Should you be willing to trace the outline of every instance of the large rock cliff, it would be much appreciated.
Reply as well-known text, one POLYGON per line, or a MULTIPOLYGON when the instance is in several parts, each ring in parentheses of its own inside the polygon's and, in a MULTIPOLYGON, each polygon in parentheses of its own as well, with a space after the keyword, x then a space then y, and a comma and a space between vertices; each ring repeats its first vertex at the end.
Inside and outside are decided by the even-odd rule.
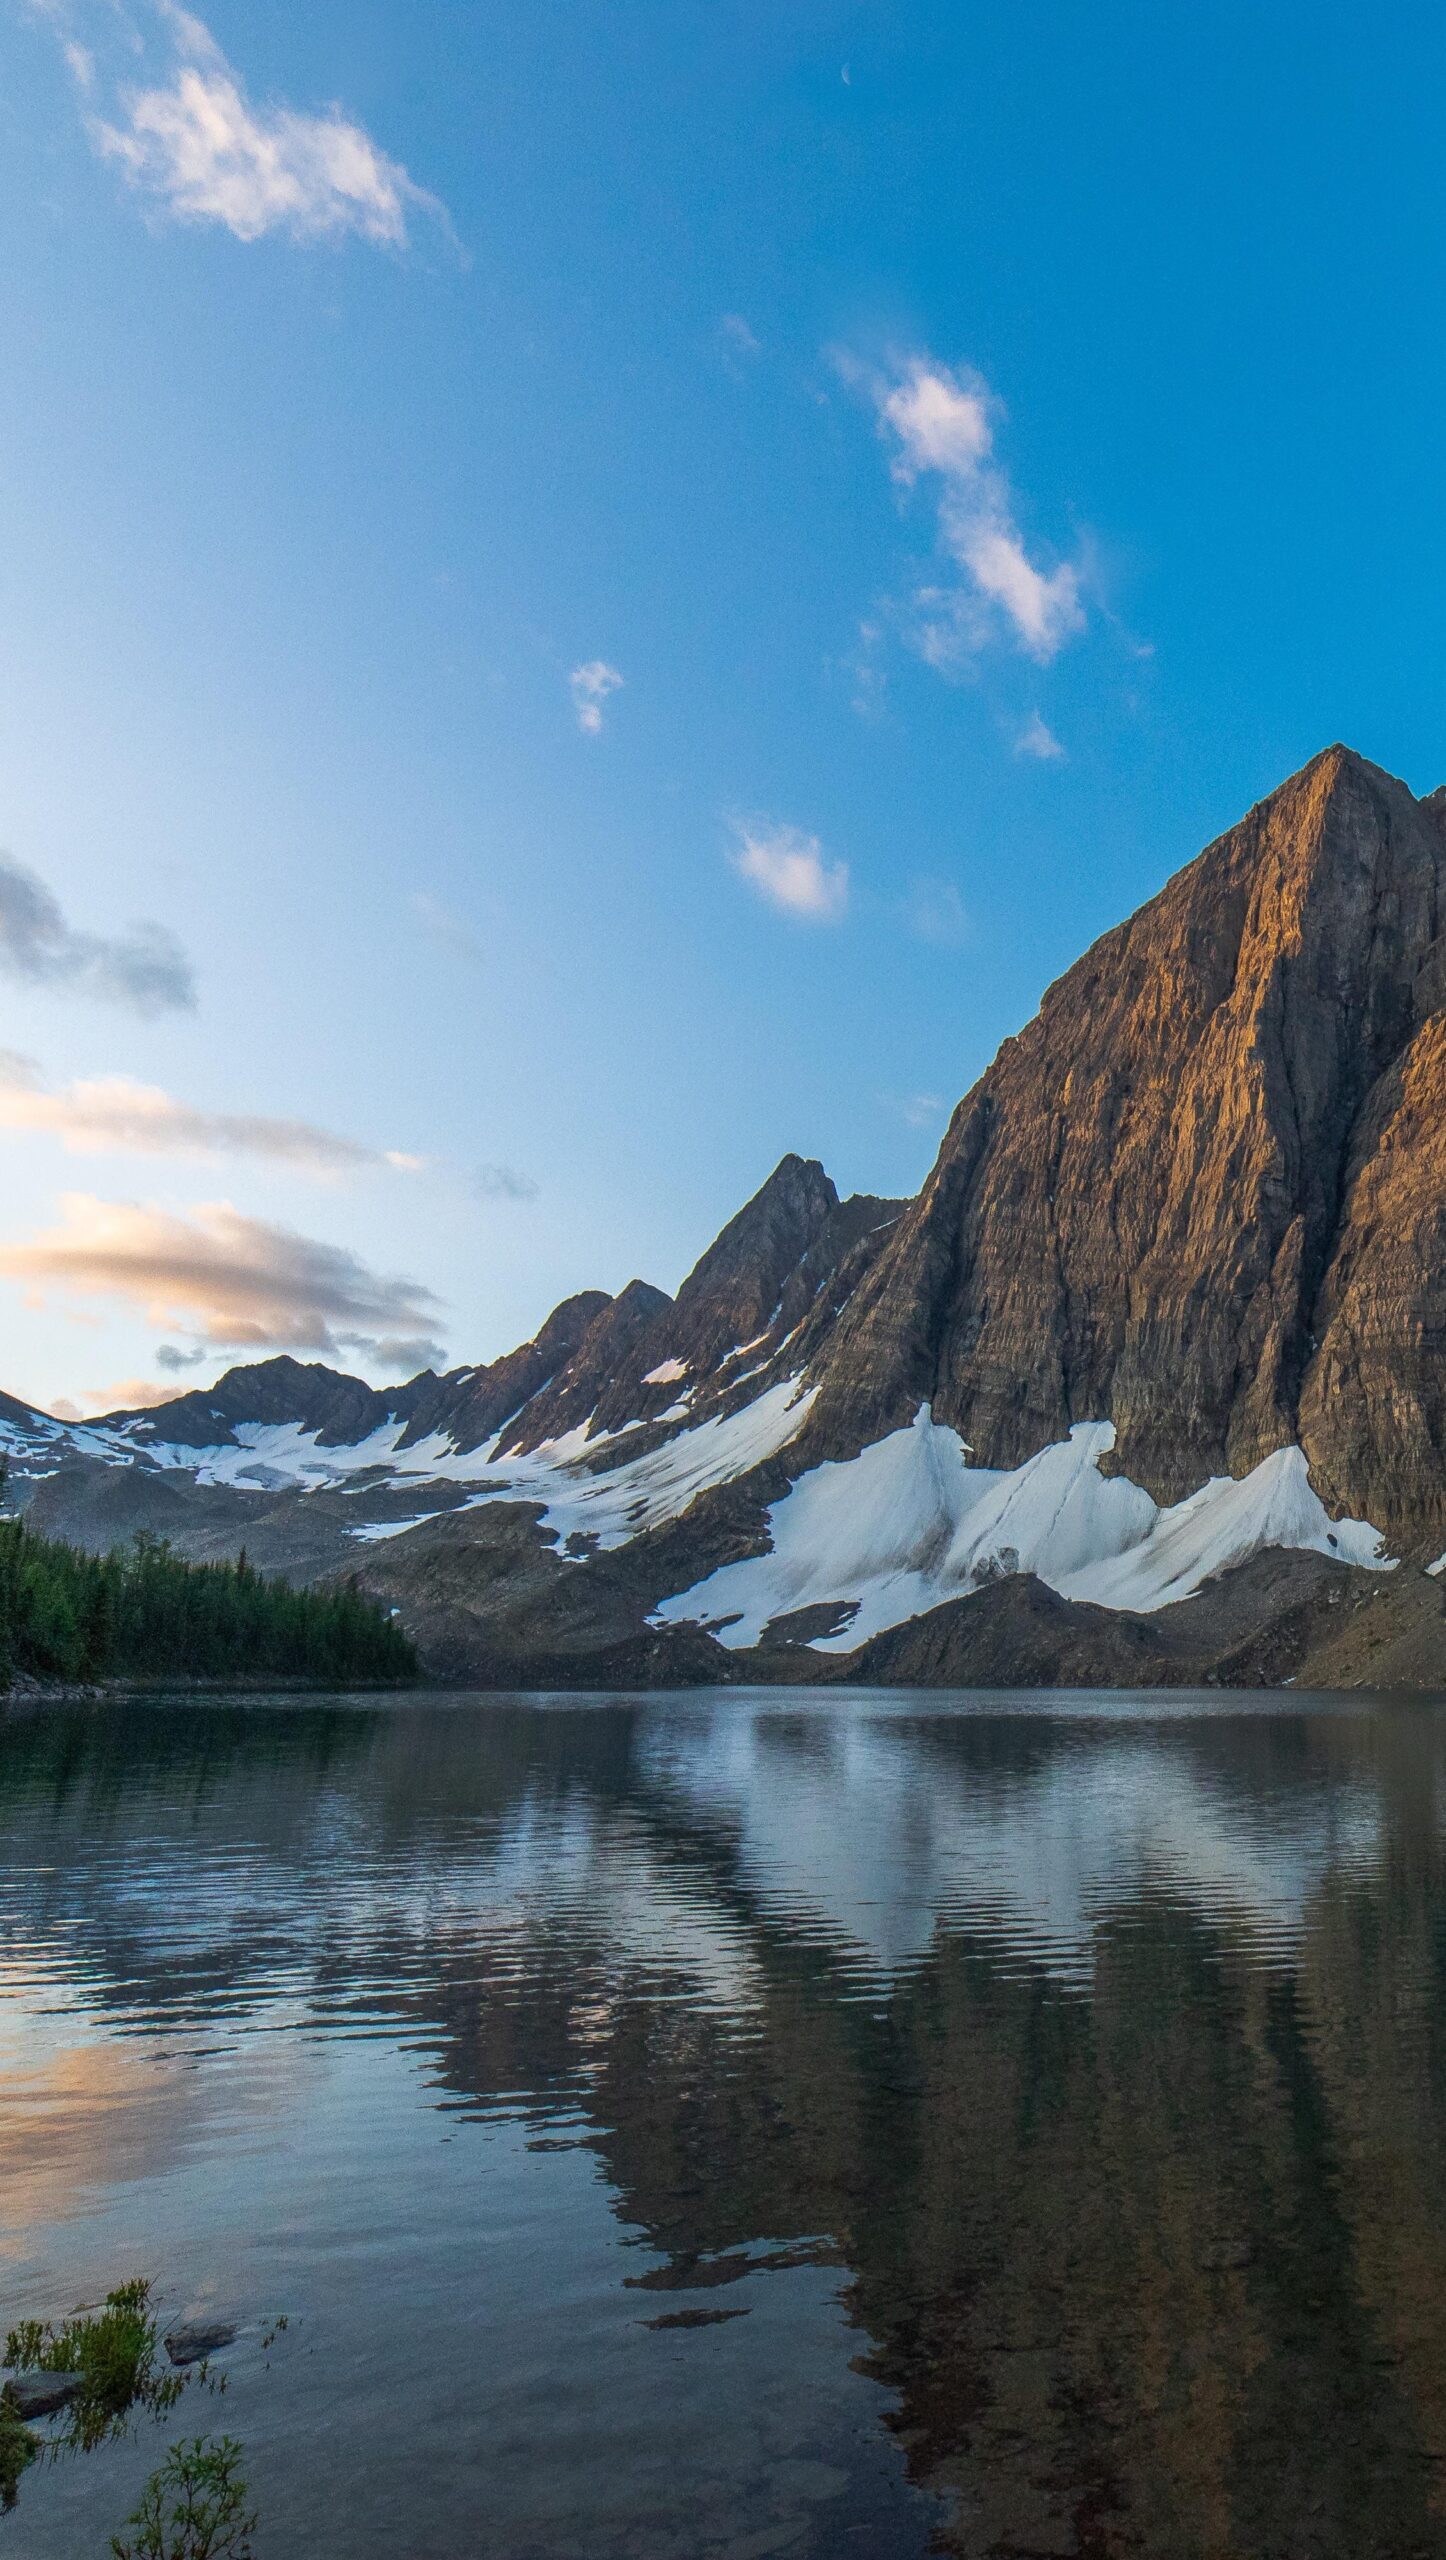
POLYGON ((1082 1418, 1114 1419, 1119 1469, 1173 1501, 1214 1473, 1242 1474, 1280 1445, 1302 1439, 1322 1493, 1406 1538, 1433 1536, 1446 1520, 1446 1403, 1439 1366, 1446 1301, 1440 1246, 1446 1196, 1443 844, 1439 807, 1338 746, 1315 759, 1099 942, 1056 985, 956 1111, 933 1173, 817 1354, 812 1450, 847 1455, 929 1402, 988 1465, 1015 1465, 1082 1418))

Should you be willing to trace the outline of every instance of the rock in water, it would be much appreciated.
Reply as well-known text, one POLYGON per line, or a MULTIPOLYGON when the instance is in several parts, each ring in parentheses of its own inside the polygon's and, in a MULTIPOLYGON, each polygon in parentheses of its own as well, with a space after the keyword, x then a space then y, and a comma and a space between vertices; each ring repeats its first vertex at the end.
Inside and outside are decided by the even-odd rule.
POLYGON ((79 2396, 84 2387, 84 2375, 71 2372, 51 2372, 34 2368, 0 2377, 5 2392, 10 2395, 17 2415, 23 2422, 47 2416, 70 2404, 79 2396))
POLYGON ((171 2364, 177 2368, 191 2365, 231 2344, 237 2335, 236 2325, 224 2322, 207 2323, 198 2321, 179 2325, 166 2334, 164 2341, 171 2364))

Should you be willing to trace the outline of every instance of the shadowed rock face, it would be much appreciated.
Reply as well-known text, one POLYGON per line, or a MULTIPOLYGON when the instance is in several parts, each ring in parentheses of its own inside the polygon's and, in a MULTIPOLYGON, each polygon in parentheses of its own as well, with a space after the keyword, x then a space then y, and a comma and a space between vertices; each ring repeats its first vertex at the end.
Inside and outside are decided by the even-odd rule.
POLYGON ((506 1446, 526 1451, 590 1418, 596 1438, 667 1417, 686 1396, 692 1421, 718 1400, 756 1393, 759 1376, 856 1257, 862 1270, 868 1241, 899 1215, 902 1203, 861 1195, 842 1201, 821 1163, 789 1154, 723 1230, 682 1284, 675 1300, 636 1280, 598 1316, 570 1363, 519 1418, 506 1446))
POLYGON ((1381 1078, 1357 1130, 1351 1154, 1340 1239, 1321 1292, 1315 1321, 1320 1348, 1307 1369, 1301 1400, 1301 1435, 1324 1499, 1392 1525, 1439 1551, 1446 1542, 1446 1013, 1425 1021, 1397 1063, 1381 1078))
POLYGON ((931 1179, 889 1239, 815 1362, 822 1386, 809 1451, 848 1454, 929 1402, 988 1465, 1014 1466, 1085 1417, 1114 1418, 1120 1467, 1163 1499, 1178 1499, 1214 1472, 1240 1474, 1301 1433, 1321 1486, 1395 1531, 1422 1531, 1441 1516, 1442 1397, 1433 1349, 1444 1317, 1439 1231, 1446 1200, 1446 1136, 1439 1137, 1446 1037, 1432 1017, 1440 999, 1443 842, 1437 808, 1355 755, 1334 747, 1280 788, 1062 978, 956 1111, 931 1179))
POLYGON ((385 1400, 360 1379, 321 1363, 301 1363, 286 1354, 229 1369, 209 1389, 193 1390, 157 1408, 120 1417, 134 1421, 134 1437, 142 1444, 155 1440, 182 1447, 205 1448, 228 1438, 238 1423, 293 1423, 335 1441, 363 1436, 374 1427, 385 1400))
POLYGON ((506 1443, 509 1448, 531 1449, 591 1421, 601 1399, 623 1379, 636 1379, 641 1373, 640 1353, 659 1321, 674 1304, 665 1292, 634 1278, 616 1298, 605 1301, 559 1374, 527 1403, 506 1443))

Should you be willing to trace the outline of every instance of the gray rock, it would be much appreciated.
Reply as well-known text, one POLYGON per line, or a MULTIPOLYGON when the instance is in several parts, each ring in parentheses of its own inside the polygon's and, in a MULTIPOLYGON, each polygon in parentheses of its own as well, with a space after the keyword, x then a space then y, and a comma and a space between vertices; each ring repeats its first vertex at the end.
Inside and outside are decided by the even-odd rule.
POLYGON ((164 2341, 172 2366, 183 2367, 195 2363, 232 2343, 237 2333, 235 2325, 227 2322, 196 2322, 179 2324, 166 2334, 164 2341))
POLYGON ((36 2369, 20 2371, 0 2377, 6 2391, 11 2395, 17 2415, 25 2421, 52 2414, 78 2397, 84 2386, 84 2375, 71 2372, 51 2372, 36 2369))

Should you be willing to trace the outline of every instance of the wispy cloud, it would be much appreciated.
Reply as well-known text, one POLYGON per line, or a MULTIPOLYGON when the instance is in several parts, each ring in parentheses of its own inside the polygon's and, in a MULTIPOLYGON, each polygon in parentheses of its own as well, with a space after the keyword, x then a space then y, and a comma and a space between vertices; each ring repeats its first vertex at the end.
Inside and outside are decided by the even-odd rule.
POLYGON ((143 921, 117 937, 101 935, 70 925, 53 893, 33 870, 0 852, 0 970, 14 980, 117 1003, 145 1016, 195 1006, 196 992, 190 964, 175 937, 159 924, 143 921))
POLYGON ((1085 623, 1080 566, 1065 561, 1045 568, 1032 558, 1018 524, 1009 478, 995 458, 995 429, 1004 412, 980 376, 915 354, 881 373, 870 373, 848 358, 840 361, 847 377, 864 384, 874 404, 881 433, 892 449, 892 477, 904 487, 928 478, 936 487, 940 545, 958 578, 920 586, 915 595, 915 643, 928 662, 948 673, 973 657, 1001 627, 1036 661, 1047 663, 1085 623))
POLYGON ((59 1398, 48 1408, 57 1419, 74 1422, 106 1414, 153 1409, 175 1400, 188 1391, 181 1387, 141 1378, 117 1380, 106 1386, 81 1390, 77 1399, 59 1398))
POLYGON ((1062 760, 1066 750, 1036 710, 1014 742, 1014 751, 1017 756, 1043 761, 1062 760))
POLYGON ((535 1201, 539 1195, 538 1185, 531 1177, 503 1163, 488 1163, 479 1167, 474 1178, 474 1189, 483 1200, 503 1200, 520 1203, 535 1201))
POLYGON ((412 894, 410 904, 424 931, 437 945, 477 966, 484 966, 486 955, 481 938, 470 923, 429 892, 417 891, 412 894))
POLYGON ((722 317, 717 330, 717 343, 727 369, 736 375, 740 372, 742 365, 761 355, 761 343, 745 318, 739 313, 729 312, 722 317))
POLYGON ((943 1097, 932 1093, 919 1093, 904 1098, 898 1105, 900 1115, 910 1127, 923 1128, 936 1122, 946 1112, 947 1106, 943 1097))
POLYGON ((851 686, 851 707, 860 719, 873 724, 882 719, 886 705, 887 677, 878 654, 885 635, 882 623, 865 618, 858 624, 858 647, 854 653, 840 662, 851 686))
POLYGON ((909 929, 921 940, 942 947, 958 947, 968 940, 972 929, 970 919, 959 889, 949 881, 925 875, 913 880, 901 910, 909 929))
POLYGON ((247 243, 275 233, 300 242, 354 235, 379 247, 404 248, 413 218, 423 214, 450 229, 445 209, 336 104, 310 113, 277 101, 257 105, 203 21, 170 0, 151 0, 138 14, 135 41, 144 55, 140 30, 153 37, 162 55, 151 81, 118 82, 109 96, 94 50, 78 41, 66 10, 53 6, 46 11, 62 31, 67 59, 85 105, 88 130, 95 146, 155 208, 181 222, 216 223, 247 243))
POLYGON ((375 1148, 299 1120, 261 1115, 204 1112, 124 1076, 79 1080, 57 1091, 47 1090, 33 1061, 0 1049, 0 1128, 52 1135, 72 1154, 133 1153, 166 1156, 213 1157, 240 1154, 257 1156, 325 1176, 378 1168, 411 1171, 421 1169, 421 1157, 375 1148))
POLYGON ((444 1346, 429 1334, 391 1335, 376 1338, 363 1334, 344 1332, 334 1337, 338 1350, 359 1353, 375 1365, 400 1376, 411 1377, 425 1368, 438 1369, 444 1364, 446 1355, 444 1346))
POLYGON ((600 735, 604 724, 603 705, 612 694, 623 687, 625 679, 617 669, 600 658, 580 665, 572 671, 568 681, 579 728, 587 735, 600 735))
POLYGON ((846 913, 849 893, 849 867, 845 861, 827 861, 820 839, 795 827, 734 820, 736 844, 731 858, 737 871, 766 901, 787 914, 812 922, 837 922, 846 913))
POLYGON ((37 1302, 52 1292, 78 1299, 112 1298, 128 1305, 160 1330, 176 1330, 209 1348, 307 1350, 331 1354, 351 1348, 388 1363, 404 1341, 408 1359, 443 1355, 434 1338, 439 1304, 432 1292, 410 1278, 380 1275, 344 1248, 247 1216, 225 1201, 200 1205, 187 1215, 140 1203, 106 1202, 87 1193, 63 1197, 61 1225, 0 1251, 0 1274, 25 1285, 37 1302))

